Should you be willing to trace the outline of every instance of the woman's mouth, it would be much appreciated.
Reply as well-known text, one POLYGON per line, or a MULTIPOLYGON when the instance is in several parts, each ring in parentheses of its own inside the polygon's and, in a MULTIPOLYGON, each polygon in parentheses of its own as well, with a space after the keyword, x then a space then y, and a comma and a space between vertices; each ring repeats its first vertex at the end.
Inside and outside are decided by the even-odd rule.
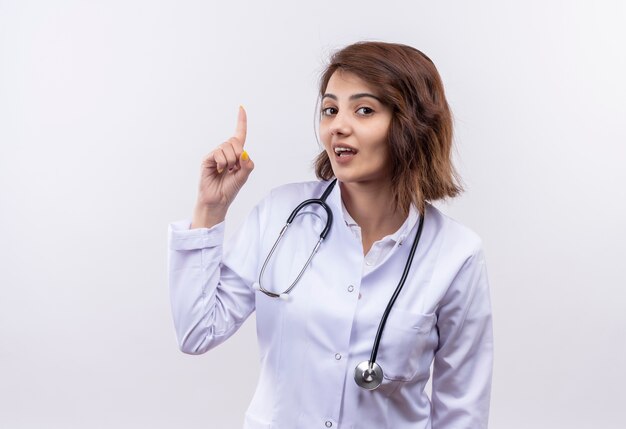
POLYGON ((339 157, 344 157, 356 155, 357 151, 351 148, 347 147, 336 147, 335 146, 334 151, 338 158, 339 157))

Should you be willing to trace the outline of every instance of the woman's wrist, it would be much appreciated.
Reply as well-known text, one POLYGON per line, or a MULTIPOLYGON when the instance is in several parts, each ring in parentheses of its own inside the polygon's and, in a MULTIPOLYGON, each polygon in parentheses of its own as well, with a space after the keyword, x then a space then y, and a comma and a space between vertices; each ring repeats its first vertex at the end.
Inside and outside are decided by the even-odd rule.
POLYGON ((227 207, 217 207, 213 208, 205 205, 197 204, 194 210, 193 217, 190 229, 203 228, 210 228, 224 221, 227 211, 227 207))

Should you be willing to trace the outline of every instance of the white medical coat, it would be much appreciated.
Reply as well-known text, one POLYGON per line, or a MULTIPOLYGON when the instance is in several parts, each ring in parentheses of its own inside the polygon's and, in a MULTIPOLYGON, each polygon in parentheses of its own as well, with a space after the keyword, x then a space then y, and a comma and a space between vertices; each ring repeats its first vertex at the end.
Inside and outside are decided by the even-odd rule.
MULTIPOLYGON (((414 210, 397 233, 374 244, 367 257, 363 255, 362 243, 341 202, 340 186, 335 186, 327 201, 334 215, 330 233, 286 302, 253 290, 263 263, 291 211, 304 199, 320 197, 329 182, 307 182, 278 187, 254 208, 239 232, 224 244, 224 225, 190 230, 188 220, 169 224, 169 277, 172 311, 180 349, 189 354, 202 354, 229 338, 255 310, 261 369, 257 388, 245 417, 245 429, 277 428, 474 429, 487 428, 492 366, 492 345, 491 312, 486 267, 479 236, 427 203, 423 231, 407 281, 390 314, 382 338, 377 360, 386 378, 378 389, 370 392, 357 386, 353 380, 355 365, 369 358, 378 323, 403 271, 416 230, 419 214, 414 210), (432 399, 424 391, 433 363, 432 399)), ((307 207, 298 215, 271 260, 263 278, 264 288, 281 293, 296 277, 318 239, 326 218, 324 210, 315 205, 307 207)))

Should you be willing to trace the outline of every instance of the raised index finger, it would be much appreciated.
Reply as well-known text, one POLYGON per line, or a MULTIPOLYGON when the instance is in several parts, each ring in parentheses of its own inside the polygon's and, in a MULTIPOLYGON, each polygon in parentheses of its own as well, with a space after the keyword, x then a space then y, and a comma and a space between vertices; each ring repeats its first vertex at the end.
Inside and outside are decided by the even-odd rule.
POLYGON ((245 109, 240 105, 238 115, 237 124, 234 137, 235 137, 240 141, 242 145, 245 144, 246 137, 247 131, 247 115, 245 109))

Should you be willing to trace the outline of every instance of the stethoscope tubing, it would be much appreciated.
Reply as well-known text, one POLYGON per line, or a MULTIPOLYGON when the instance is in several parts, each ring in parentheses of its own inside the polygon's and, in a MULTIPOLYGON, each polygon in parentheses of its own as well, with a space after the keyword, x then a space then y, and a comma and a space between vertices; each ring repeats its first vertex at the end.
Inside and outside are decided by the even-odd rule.
POLYGON ((371 369, 376 360, 377 354, 385 325, 392 308, 400 293, 407 279, 418 244, 420 240, 423 228, 424 216, 420 215, 419 225, 408 257, 400 280, 395 290, 386 307, 378 327, 369 361, 371 369))
POLYGON ((332 209, 326 204, 326 200, 338 180, 334 179, 328 186, 320 198, 315 198, 306 200, 299 204, 292 212, 281 230, 277 239, 271 249, 262 266, 258 280, 255 284, 255 288, 272 298, 280 298, 284 300, 288 300, 288 295, 298 282, 311 262, 313 257, 317 252, 320 246, 330 231, 333 220, 332 209), (262 280, 267 266, 271 258, 283 237, 297 215, 303 208, 313 204, 321 206, 326 211, 327 217, 326 223, 324 228, 320 234, 319 239, 306 262, 295 279, 288 288, 281 293, 272 292, 263 287, 262 280))

